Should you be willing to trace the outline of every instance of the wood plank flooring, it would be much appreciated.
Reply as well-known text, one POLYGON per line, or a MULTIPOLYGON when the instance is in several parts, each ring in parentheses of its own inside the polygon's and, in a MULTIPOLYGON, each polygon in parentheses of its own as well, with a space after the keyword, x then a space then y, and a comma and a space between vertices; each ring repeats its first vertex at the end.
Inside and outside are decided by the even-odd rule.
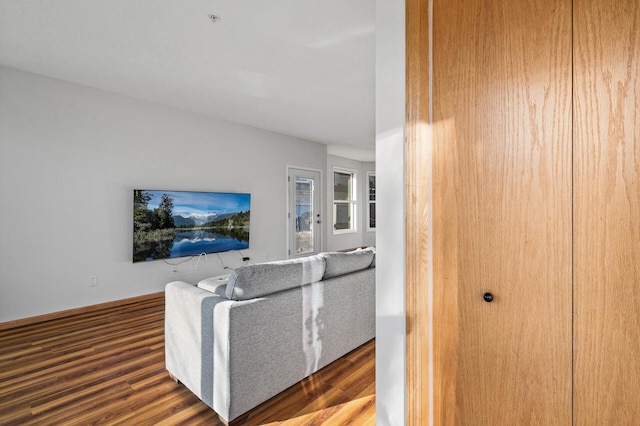
MULTIPOLYGON (((173 382, 164 368, 164 298, 162 294, 132 303, 0 331, 0 425, 215 425, 222 425, 216 414, 182 385, 173 382)), ((375 341, 372 340, 239 418, 233 425, 375 425, 375 341)))

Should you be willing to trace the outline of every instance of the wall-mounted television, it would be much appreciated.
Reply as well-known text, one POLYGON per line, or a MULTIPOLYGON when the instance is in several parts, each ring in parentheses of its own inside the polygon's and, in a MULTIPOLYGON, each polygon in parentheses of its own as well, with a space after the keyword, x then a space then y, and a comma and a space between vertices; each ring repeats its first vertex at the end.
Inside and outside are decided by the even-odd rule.
POLYGON ((139 262, 160 259, 193 256, 202 254, 247 249, 249 245, 250 219, 250 194, 237 193, 180 191, 133 189, 133 262, 139 262))

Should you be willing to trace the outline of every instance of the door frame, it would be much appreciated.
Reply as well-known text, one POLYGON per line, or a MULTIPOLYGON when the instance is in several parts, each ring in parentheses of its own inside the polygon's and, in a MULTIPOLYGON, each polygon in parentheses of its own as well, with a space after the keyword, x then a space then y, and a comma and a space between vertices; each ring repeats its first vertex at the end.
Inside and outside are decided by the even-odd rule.
MULTIPOLYGON (((405 76, 406 80, 405 143, 405 202, 406 216, 405 220, 406 270, 405 295, 406 321, 406 426, 445 424, 440 422, 434 422, 433 355, 433 282, 431 253, 432 235, 432 210, 431 197, 420 192, 429 190, 432 181, 419 182, 418 151, 422 137, 421 130, 426 123, 431 123, 431 92, 429 82, 432 74, 430 40, 430 13, 428 0, 406 0, 405 40, 406 44, 406 63, 405 76), (421 229, 421 216, 429 218, 425 229, 421 229), (416 205, 412 200, 430 200, 425 204, 416 205), (419 238, 426 233, 428 238, 419 238), (422 53, 429 52, 427 56, 422 53)), ((426 163, 431 164, 430 158, 426 163)))
MULTIPOLYGON (((323 191, 323 170, 307 167, 291 165, 287 165, 285 172, 286 201, 285 202, 285 237, 286 235, 285 248, 286 258, 292 258, 299 257, 292 253, 293 248, 291 245, 290 210, 290 185, 289 178, 292 170, 300 170, 314 173, 318 173, 319 177, 317 184, 318 202, 317 210, 320 215, 319 231, 317 237, 318 248, 316 246, 316 252, 322 252, 324 245, 325 216, 324 205, 326 204, 325 195, 323 191)), ((314 192, 316 192, 316 188, 314 188, 314 192)))
POLYGON ((433 13, 431 0, 405 0, 405 50, 405 97, 406 101, 405 122, 405 217, 406 280, 405 284, 406 332, 406 384, 405 388, 406 408, 405 422, 407 426, 455 424, 455 412, 457 337, 456 331, 457 317, 457 291, 445 288, 442 280, 436 280, 433 273, 434 261, 434 245, 433 226, 443 217, 434 217, 433 202, 434 196, 447 197, 443 193, 433 194, 433 177, 432 56, 432 23, 433 13))

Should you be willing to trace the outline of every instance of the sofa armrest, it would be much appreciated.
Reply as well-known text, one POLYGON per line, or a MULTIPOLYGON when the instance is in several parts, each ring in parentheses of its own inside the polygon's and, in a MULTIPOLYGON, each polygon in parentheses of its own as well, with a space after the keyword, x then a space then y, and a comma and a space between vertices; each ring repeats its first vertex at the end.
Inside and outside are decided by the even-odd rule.
POLYGON ((177 281, 166 284, 165 289, 165 360, 167 370, 207 404, 213 408, 214 340, 214 307, 220 303, 231 302, 225 298, 184 282, 177 281))

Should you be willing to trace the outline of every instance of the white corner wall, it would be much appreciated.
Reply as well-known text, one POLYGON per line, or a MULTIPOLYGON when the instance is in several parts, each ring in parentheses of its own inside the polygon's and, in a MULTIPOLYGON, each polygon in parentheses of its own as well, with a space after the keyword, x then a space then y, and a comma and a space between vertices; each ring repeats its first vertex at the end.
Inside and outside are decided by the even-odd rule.
POLYGON ((405 112, 405 1, 376 0, 376 154, 377 196, 376 307, 376 420, 378 426, 397 426, 405 424, 405 265, 404 136, 405 112))
MULTIPOLYGON (((203 116, 35 75, 0 66, 0 322, 162 291, 165 283, 178 279, 192 282, 224 272, 215 254, 201 261, 197 271, 189 272, 196 262, 181 264, 176 275, 162 260, 132 264, 132 192, 133 188, 243 192, 252 193, 251 248, 242 252, 254 262, 285 258, 286 164, 326 170, 326 146, 278 134, 216 120, 203 116), (89 287, 90 276, 98 276, 98 287, 89 287)), ((221 260, 229 267, 241 266, 238 252, 220 253, 221 260)))
POLYGON ((376 245, 375 232, 367 232, 366 227, 366 207, 367 188, 366 173, 369 171, 375 171, 375 163, 359 161, 332 155, 327 155, 326 191, 326 226, 325 251, 333 251, 365 246, 371 246, 376 245), (352 233, 333 235, 333 173, 334 167, 356 171, 356 182, 357 188, 356 207, 357 211, 356 228, 356 232, 352 233))

